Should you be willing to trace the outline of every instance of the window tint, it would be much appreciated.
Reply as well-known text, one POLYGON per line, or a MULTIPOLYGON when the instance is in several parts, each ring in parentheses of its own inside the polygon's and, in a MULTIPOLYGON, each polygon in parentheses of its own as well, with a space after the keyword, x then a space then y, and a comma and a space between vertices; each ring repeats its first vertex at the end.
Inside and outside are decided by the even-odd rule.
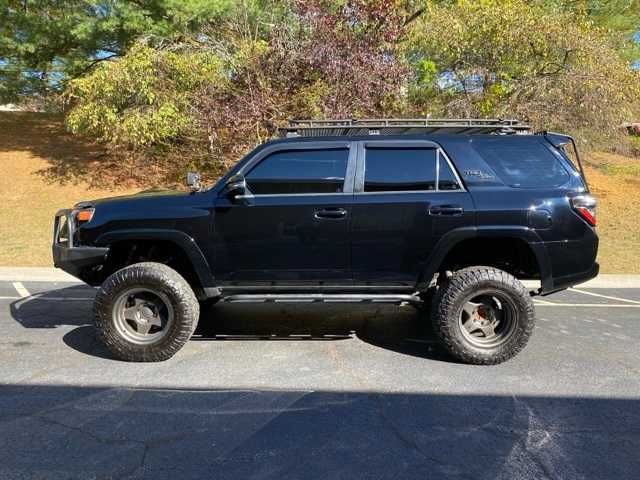
POLYGON ((306 193, 331 193, 342 192, 348 159, 348 149, 315 150, 292 150, 275 152, 264 159, 246 175, 247 184, 253 194, 283 194, 306 193))
POLYGON ((438 189, 441 190, 459 190, 461 187, 456 179, 454 174, 445 158, 441 154, 439 157, 439 166, 438 189))
POLYGON ((434 190, 436 174, 435 168, 436 162, 436 150, 432 148, 367 148, 366 153, 365 178, 364 192, 391 191, 434 190))
POLYGON ((507 184, 514 187, 552 187, 562 185, 570 179, 567 171, 549 149, 536 138, 514 137, 477 138, 472 143, 476 150, 503 181, 507 184))

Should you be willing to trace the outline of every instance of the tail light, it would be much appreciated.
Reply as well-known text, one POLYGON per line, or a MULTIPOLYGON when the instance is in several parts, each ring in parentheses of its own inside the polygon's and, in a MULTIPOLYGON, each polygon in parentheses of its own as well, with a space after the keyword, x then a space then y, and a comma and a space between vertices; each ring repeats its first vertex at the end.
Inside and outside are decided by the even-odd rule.
POLYGON ((590 226, 595 227, 596 225, 596 209, 597 201, 593 196, 589 195, 578 195, 580 196, 571 197, 570 201, 573 208, 590 226))

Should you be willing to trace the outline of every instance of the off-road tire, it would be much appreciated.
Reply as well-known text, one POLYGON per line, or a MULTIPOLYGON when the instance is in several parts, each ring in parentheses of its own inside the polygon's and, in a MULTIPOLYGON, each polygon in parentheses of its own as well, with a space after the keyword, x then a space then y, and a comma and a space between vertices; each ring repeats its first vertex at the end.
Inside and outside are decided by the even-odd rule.
POLYGON ((153 362, 167 360, 183 347, 195 330, 199 316, 199 303, 192 289, 185 279, 177 272, 164 264, 148 262, 131 265, 114 273, 106 279, 98 291, 94 303, 94 321, 97 337, 117 359, 136 362, 153 362), (128 341, 116 328, 113 315, 114 301, 125 290, 137 287, 149 287, 161 292, 168 298, 173 309, 173 321, 165 336, 153 344, 141 345, 128 341))
POLYGON ((535 313, 531 296, 522 283, 510 274, 496 268, 481 266, 475 266, 462 269, 453 273, 439 288, 432 306, 432 323, 436 334, 449 354, 463 363, 482 365, 499 364, 513 357, 522 350, 527 343, 533 331, 535 323, 535 313), (483 289, 493 289, 508 297, 515 307, 515 324, 513 332, 505 342, 492 348, 478 347, 465 338, 459 318, 463 306, 468 296, 483 289))

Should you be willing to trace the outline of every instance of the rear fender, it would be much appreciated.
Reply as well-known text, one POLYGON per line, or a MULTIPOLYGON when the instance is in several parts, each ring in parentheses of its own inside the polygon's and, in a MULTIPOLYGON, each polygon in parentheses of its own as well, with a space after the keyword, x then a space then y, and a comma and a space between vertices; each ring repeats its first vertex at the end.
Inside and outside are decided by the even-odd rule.
POLYGON ((425 269, 421 275, 417 287, 420 291, 427 288, 434 276, 439 270, 448 253, 458 244, 462 241, 474 238, 513 238, 525 241, 531 249, 536 260, 542 284, 542 292, 552 288, 553 283, 550 260, 542 241, 535 231, 527 227, 515 225, 502 225, 504 226, 470 227, 465 227, 452 230, 443 235, 436 244, 428 258, 425 269))

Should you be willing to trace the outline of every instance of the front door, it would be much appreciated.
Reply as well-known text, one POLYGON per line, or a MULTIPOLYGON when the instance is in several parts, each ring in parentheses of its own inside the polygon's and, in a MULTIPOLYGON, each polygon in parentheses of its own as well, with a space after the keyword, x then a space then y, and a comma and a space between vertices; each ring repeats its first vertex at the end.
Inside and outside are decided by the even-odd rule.
POLYGON ((375 141, 361 143, 359 147, 359 158, 354 196, 352 230, 352 265, 355 285, 369 285, 407 287, 414 287, 436 242, 447 232, 458 227, 474 224, 473 203, 449 161, 438 145, 432 142, 407 140, 394 143, 375 141))
POLYGON ((345 179, 351 177, 347 172, 355 170, 355 152, 350 156, 350 142, 301 142, 297 144, 282 144, 277 148, 248 163, 241 173, 245 175, 249 192, 241 201, 220 197, 217 202, 214 215, 215 273, 221 286, 314 286, 349 284, 351 280, 349 257, 349 227, 352 205, 352 188, 345 179))

